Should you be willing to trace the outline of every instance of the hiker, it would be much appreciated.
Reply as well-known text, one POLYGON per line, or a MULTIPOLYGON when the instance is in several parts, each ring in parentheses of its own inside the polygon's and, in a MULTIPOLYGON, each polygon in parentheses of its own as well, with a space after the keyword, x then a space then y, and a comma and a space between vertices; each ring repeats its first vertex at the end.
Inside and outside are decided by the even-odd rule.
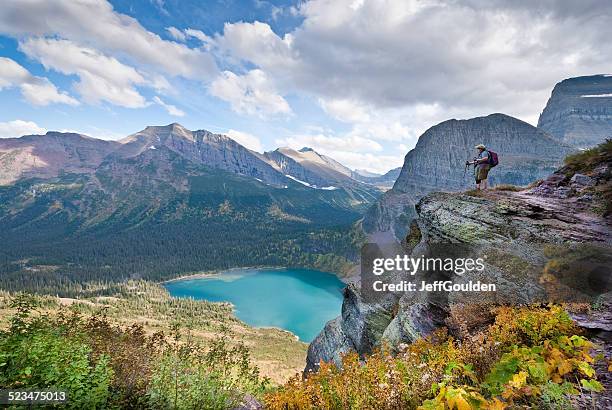
POLYGON ((478 156, 471 161, 467 161, 465 165, 474 165, 474 170, 476 185, 476 189, 481 190, 487 190, 487 181, 488 173, 491 167, 490 164, 490 153, 483 144, 479 144, 475 147, 478 151, 478 156))

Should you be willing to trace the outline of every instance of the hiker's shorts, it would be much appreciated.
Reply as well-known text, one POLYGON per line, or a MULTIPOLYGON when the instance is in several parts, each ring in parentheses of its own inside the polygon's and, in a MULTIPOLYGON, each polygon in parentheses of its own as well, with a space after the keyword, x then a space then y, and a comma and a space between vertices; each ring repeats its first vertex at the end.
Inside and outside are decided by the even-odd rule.
POLYGON ((475 176, 476 179, 476 183, 480 183, 480 181, 487 179, 489 170, 490 168, 488 164, 483 164, 485 165, 479 165, 477 168, 475 176))

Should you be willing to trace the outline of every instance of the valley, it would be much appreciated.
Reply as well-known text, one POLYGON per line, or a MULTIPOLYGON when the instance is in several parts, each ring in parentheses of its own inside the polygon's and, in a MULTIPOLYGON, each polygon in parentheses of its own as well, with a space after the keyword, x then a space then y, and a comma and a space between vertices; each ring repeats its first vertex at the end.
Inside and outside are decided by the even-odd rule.
MULTIPOLYGON (((227 162, 202 164, 200 159, 194 158, 190 146, 198 143, 185 138, 186 131, 176 125, 152 127, 134 136, 114 151, 96 154, 92 163, 71 140, 91 142, 82 136, 50 134, 40 137, 39 145, 50 139, 63 142, 64 161, 78 163, 79 173, 63 170, 44 178, 38 167, 30 170, 32 176, 0 187, 0 223, 3 227, 0 238, 4 244, 0 266, 2 287, 11 290, 24 289, 64 295, 70 287, 89 281, 107 281, 141 278, 160 280, 195 271, 224 269, 247 266, 301 266, 347 274, 356 262, 358 233, 354 226, 361 214, 381 193, 377 188, 345 177, 344 181, 328 180, 326 186, 339 185, 333 189, 319 189, 306 185, 286 176, 245 148, 235 149, 258 160, 262 169, 250 168, 256 177, 245 173, 246 164, 227 171, 227 162), (155 150, 133 144, 153 144, 143 136, 152 138, 158 145, 155 150), (159 143, 165 137, 170 147, 159 143)), ((10 150, 2 154, 6 169, 13 169, 13 159, 26 148, 14 148, 14 140, 0 140, 0 147, 10 150)), ((224 139, 217 135, 211 144, 224 139)))
MULTIPOLYGON (((351 169, 311 148, 281 148, 261 153, 250 150, 229 137, 204 130, 191 131, 177 123, 147 127, 118 141, 105 141, 74 133, 50 132, 0 140, 0 326, 8 344, 19 326, 42 327, 52 340, 79 340, 94 350, 100 348, 97 331, 109 332, 154 362, 152 373, 141 372, 143 386, 152 389, 167 360, 196 372, 202 369, 201 357, 214 356, 206 366, 243 366, 238 391, 251 393, 272 408, 293 402, 292 389, 320 389, 333 365, 342 365, 344 359, 377 361, 382 344, 395 351, 429 342, 422 338, 447 330, 452 338, 463 338, 452 321, 461 309, 402 296, 375 304, 364 300, 359 287, 360 249, 366 243, 404 247, 427 246, 438 240, 470 244, 486 231, 490 248, 510 242, 519 256, 536 250, 533 243, 581 239, 609 243, 609 181, 610 141, 598 134, 599 145, 585 151, 564 131, 555 135, 510 116, 498 113, 469 119, 444 121, 426 130, 405 157, 403 166, 381 174, 351 169), (467 175, 463 165, 480 141, 500 152, 501 163, 491 174, 492 191, 470 191, 473 176, 467 175), (78 323, 76 336, 63 329, 66 320, 78 323), (312 372, 314 385, 300 384, 301 375, 312 372)), ((535 292, 537 280, 520 282, 516 270, 506 271, 492 264, 496 276, 513 278, 516 294, 525 289, 535 292)), ((527 267, 517 255, 501 255, 502 268, 527 267)), ((566 314, 553 308, 536 312, 553 321, 566 314)), ((129 388, 117 385, 124 400, 133 400, 129 388)), ((481 326, 496 326, 493 310, 481 326)), ((576 322, 588 329, 593 320, 590 316, 576 322)), ((111 371, 123 372, 118 355, 111 371)), ((596 308, 587 315, 602 315, 596 308)), ((562 114, 556 120, 568 122, 562 114)))

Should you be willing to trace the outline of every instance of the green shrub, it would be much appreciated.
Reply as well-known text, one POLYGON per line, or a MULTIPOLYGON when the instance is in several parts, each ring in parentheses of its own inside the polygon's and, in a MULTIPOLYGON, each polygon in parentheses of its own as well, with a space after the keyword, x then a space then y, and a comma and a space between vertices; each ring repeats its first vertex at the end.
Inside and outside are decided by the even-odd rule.
POLYGON ((184 337, 178 324, 172 328, 172 339, 158 333, 148 336, 140 324, 123 328, 113 323, 102 313, 85 318, 74 312, 61 311, 53 315, 39 315, 29 296, 19 295, 10 304, 17 311, 10 319, 10 329, 0 333, 0 388, 39 389, 54 389, 67 391, 68 407, 81 409, 108 408, 122 408, 221 409, 234 408, 242 402, 246 394, 261 396, 267 386, 269 380, 260 378, 258 369, 251 364, 248 348, 241 344, 230 344, 225 334, 205 346, 194 342, 190 336, 184 337))
POLYGON ((612 139, 607 139, 606 141, 592 148, 581 151, 567 156, 564 161, 569 170, 572 174, 577 172, 584 173, 589 173, 596 165, 612 161, 612 139))
POLYGON ((92 360, 90 347, 77 338, 67 335, 65 328, 53 326, 53 323, 48 316, 30 317, 32 306, 24 295, 16 299, 14 307, 18 309, 9 331, 0 333, 0 387, 25 389, 30 388, 51 388, 67 392, 70 408, 99 408, 105 405, 109 397, 109 386, 113 375, 108 356, 102 355, 92 360))
POLYGON ((234 408, 243 401, 245 393, 260 395, 266 387, 267 379, 260 380, 258 369, 250 364, 249 352, 243 344, 230 347, 225 336, 216 339, 207 351, 189 339, 183 342, 177 328, 175 328, 173 340, 164 351, 154 370, 148 394, 152 406, 159 408, 190 409, 194 408, 217 409, 234 408))

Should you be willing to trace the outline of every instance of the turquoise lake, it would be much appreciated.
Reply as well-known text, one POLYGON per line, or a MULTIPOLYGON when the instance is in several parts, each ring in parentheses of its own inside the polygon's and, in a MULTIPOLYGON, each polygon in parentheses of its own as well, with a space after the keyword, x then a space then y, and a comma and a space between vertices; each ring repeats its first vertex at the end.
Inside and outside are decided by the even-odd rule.
POLYGON ((327 322, 340 314, 342 301, 342 290, 345 285, 333 274, 319 271, 302 269, 245 269, 223 272, 213 276, 203 278, 183 279, 166 283, 165 287, 173 297, 189 297, 217 302, 223 301, 232 303, 237 317, 252 326, 259 327, 278 327, 289 331, 298 336, 304 342, 311 342, 327 322))

